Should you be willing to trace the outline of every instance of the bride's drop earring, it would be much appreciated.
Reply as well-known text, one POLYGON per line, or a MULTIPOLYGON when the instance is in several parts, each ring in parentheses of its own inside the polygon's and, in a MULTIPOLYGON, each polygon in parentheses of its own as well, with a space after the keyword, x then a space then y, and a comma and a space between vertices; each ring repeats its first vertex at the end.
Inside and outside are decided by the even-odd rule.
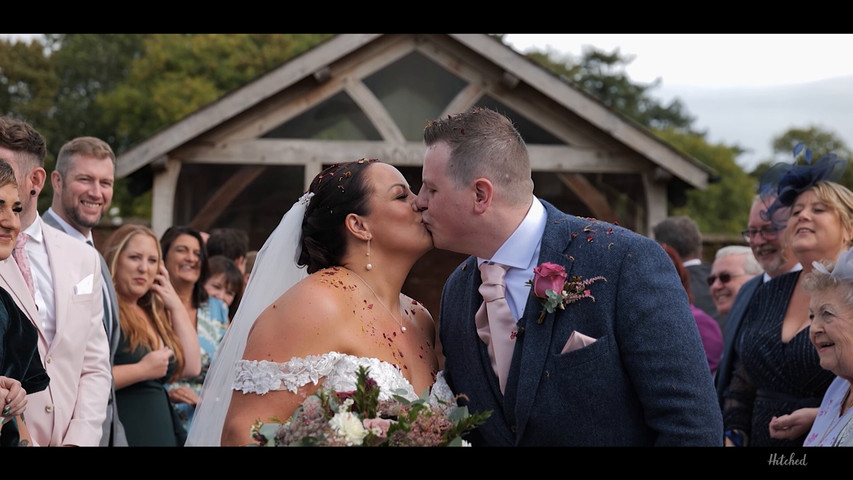
POLYGON ((367 251, 366 255, 368 258, 367 264, 365 265, 365 269, 369 271, 372 270, 373 266, 370 262, 370 238, 368 238, 367 241, 367 251))

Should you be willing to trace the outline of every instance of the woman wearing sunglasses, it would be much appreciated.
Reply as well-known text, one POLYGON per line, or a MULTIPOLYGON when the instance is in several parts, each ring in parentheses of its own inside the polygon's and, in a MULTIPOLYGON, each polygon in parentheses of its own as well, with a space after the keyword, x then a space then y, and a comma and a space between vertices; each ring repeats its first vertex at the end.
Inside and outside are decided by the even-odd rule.
MULTIPOLYGON (((777 276, 759 287, 751 301, 743 318, 737 350, 737 360, 731 382, 723 395, 723 410, 726 445, 744 446, 789 447, 802 446, 822 397, 835 376, 820 366, 819 358, 809 339, 809 294, 803 287, 803 279, 813 268, 813 262, 824 260, 835 261, 841 252, 849 248, 853 237, 853 192, 836 182, 845 170, 848 161, 829 154, 812 164, 810 150, 805 150, 805 164, 776 164, 763 175, 759 191, 777 197, 768 206, 764 215, 773 225, 784 226, 781 241, 788 244, 803 270, 777 276), (771 434, 771 420, 798 411, 804 427, 793 430, 784 438, 771 434)), ((795 160, 803 148, 799 144, 794 150, 795 160)))

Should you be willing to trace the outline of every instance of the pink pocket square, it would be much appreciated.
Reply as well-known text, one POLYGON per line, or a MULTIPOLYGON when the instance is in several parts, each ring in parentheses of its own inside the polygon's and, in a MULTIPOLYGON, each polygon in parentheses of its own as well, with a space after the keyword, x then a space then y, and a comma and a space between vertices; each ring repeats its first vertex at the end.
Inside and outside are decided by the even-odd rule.
POLYGON ((568 340, 562 349, 560 354, 562 354, 576 350, 592 344, 597 340, 581 333, 575 330, 570 336, 568 340))

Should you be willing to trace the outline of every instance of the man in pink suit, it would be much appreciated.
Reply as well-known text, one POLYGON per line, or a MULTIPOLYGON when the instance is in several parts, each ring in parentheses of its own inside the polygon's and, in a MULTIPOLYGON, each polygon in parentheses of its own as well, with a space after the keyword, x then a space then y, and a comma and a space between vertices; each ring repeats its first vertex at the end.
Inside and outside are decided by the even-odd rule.
POLYGON ((31 293, 16 260, 12 256, 0 263, 0 287, 6 289, 39 330, 38 349, 51 381, 49 387, 43 391, 28 395, 27 423, 35 444, 41 446, 77 445, 82 446, 99 446, 112 382, 107 336, 103 324, 103 301, 100 259, 95 249, 42 222, 37 210, 38 193, 43 189, 47 175, 44 166, 46 147, 43 137, 30 124, 8 117, 0 117, 0 158, 6 159, 16 172, 23 208, 20 214, 22 233, 29 236, 25 248, 35 293, 31 293))

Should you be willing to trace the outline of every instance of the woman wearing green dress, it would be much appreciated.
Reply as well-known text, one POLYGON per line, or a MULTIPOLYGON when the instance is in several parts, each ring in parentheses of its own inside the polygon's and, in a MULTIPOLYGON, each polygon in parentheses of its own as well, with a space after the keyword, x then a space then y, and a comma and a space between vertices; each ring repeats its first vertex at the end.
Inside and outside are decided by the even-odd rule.
POLYGON ((117 229, 109 238, 105 246, 105 258, 110 268, 119 304, 121 331, 120 345, 115 357, 114 374, 117 404, 130 446, 182 446, 185 435, 169 400, 165 385, 176 380, 198 375, 201 368, 200 352, 198 338, 179 297, 170 282, 156 234, 149 227, 128 224, 117 229))

